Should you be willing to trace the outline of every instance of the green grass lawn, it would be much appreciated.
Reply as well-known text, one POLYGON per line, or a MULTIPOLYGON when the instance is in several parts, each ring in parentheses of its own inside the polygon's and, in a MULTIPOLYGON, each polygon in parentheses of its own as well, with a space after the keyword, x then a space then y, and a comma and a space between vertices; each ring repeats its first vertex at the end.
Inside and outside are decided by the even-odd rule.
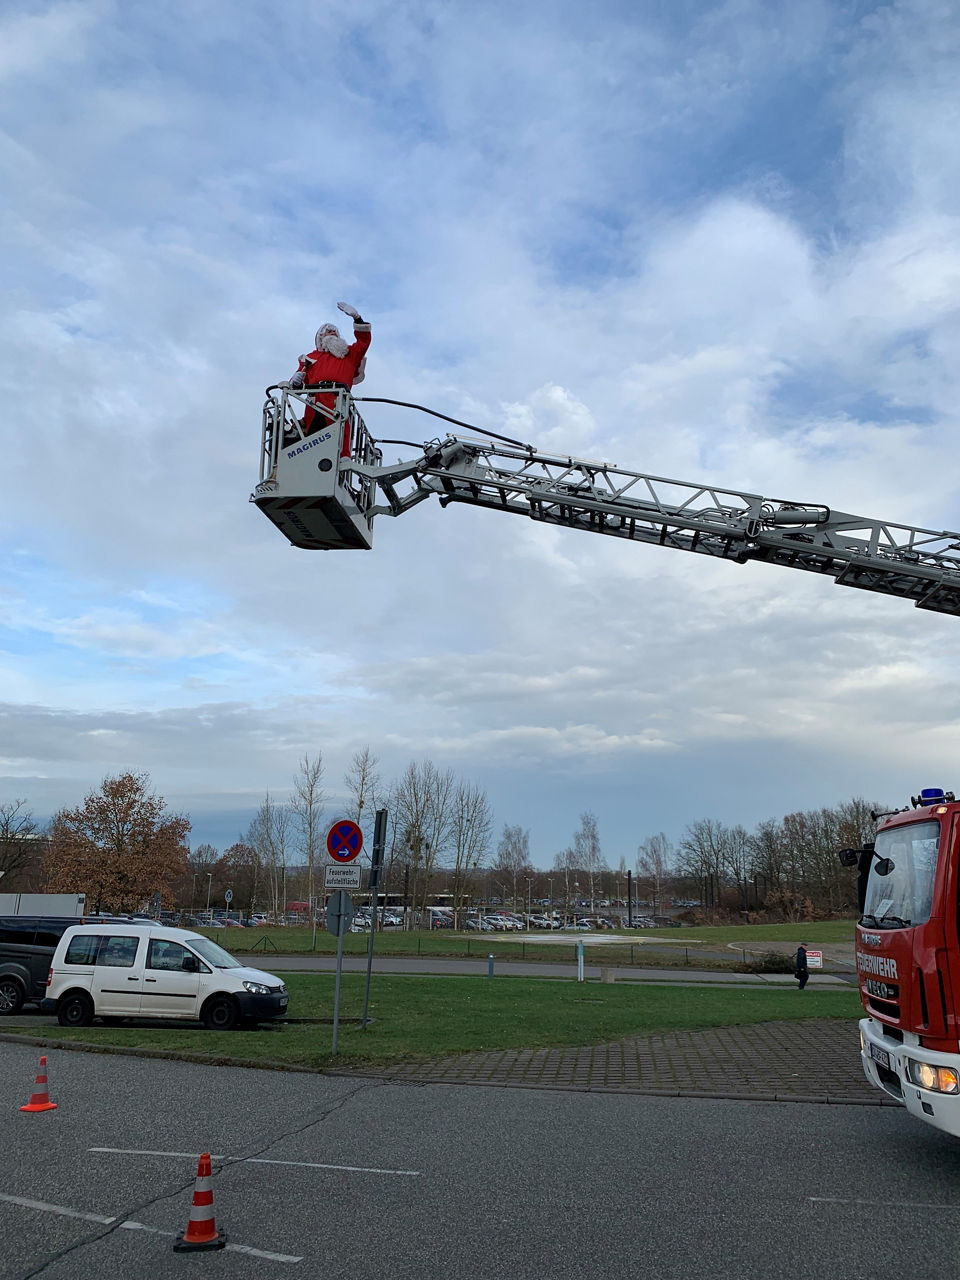
MULTIPOLYGON (((595 953, 607 963, 644 964, 644 952, 651 952, 660 944, 655 962, 658 967, 671 960, 680 965, 697 963, 696 948, 736 944, 746 948, 757 943, 777 941, 795 947, 802 941, 812 945, 835 942, 854 942, 854 920, 836 920, 804 924, 717 926, 605 931, 598 935, 606 941, 595 953), (622 939, 622 946, 612 946, 611 938, 622 939)), ((486 934, 466 935, 444 930, 428 932, 383 931, 376 934, 375 949, 378 955, 474 957, 492 954, 502 958, 522 958, 569 963, 578 940, 585 939, 587 954, 593 956, 588 935, 574 933, 545 935, 533 929, 529 934, 486 934), (543 939, 563 937, 563 943, 543 939)), ((237 955, 255 952, 268 970, 270 955, 308 952, 315 948, 312 930, 299 928, 253 929, 200 930, 237 955)), ((367 934, 347 934, 344 940, 344 954, 366 954, 369 940, 367 934)), ((315 949, 319 954, 335 954, 337 940, 324 929, 317 929, 315 949)), ((730 965, 740 958, 731 951, 730 965)))
MULTIPOLYGON (((371 991, 371 1023, 365 1031, 355 1024, 340 1022, 338 1065, 382 1064, 478 1050, 595 1044, 628 1035, 809 1018, 857 1019, 861 1008, 856 991, 732 990, 571 982, 548 979, 374 975, 371 991)), ((331 1024, 290 1025, 272 1030, 214 1033, 192 1028, 93 1027, 75 1030, 53 1027, 49 1034, 56 1039, 216 1055, 221 1060, 237 1059, 322 1067, 330 1062, 331 1024)), ((292 973, 283 975, 291 994, 290 1017, 332 1018, 334 975, 292 973)), ((362 1011, 364 975, 343 974, 340 1018, 358 1017, 362 1011)))

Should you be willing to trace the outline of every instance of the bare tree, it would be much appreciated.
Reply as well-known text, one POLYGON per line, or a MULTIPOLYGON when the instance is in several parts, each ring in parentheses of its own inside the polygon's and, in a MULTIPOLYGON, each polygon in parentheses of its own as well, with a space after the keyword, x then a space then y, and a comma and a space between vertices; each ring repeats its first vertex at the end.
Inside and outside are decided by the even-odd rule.
POLYGON ((673 846, 664 833, 660 832, 643 840, 637 850, 637 870, 638 878, 646 882, 648 887, 647 898, 652 896, 654 914, 661 914, 663 887, 667 878, 671 875, 676 852, 673 846))
POLYGON ((736 885, 741 900, 741 911, 745 913, 749 911, 749 867, 750 863, 749 852, 749 837, 745 828, 738 824, 726 829, 724 845, 724 856, 726 870, 736 885))
POLYGON ((17 799, 0 804, 0 879, 6 878, 3 890, 16 891, 29 869, 36 864, 44 851, 45 837, 41 834, 33 814, 23 799, 17 799))
POLYGON ((565 919, 570 913, 570 895, 571 875, 575 881, 577 869, 575 852, 570 846, 554 856, 553 869, 562 874, 564 879, 564 913, 565 919))
POLYGON ((287 806, 276 804, 267 792, 248 831, 244 843, 255 849, 263 874, 264 886, 268 896, 270 913, 276 921, 285 914, 286 896, 287 858, 290 834, 290 812, 287 806))
POLYGON ((489 846, 492 829, 492 816, 485 790, 461 780, 456 787, 453 799, 450 826, 450 845, 452 853, 452 902, 455 923, 463 906, 465 887, 470 876, 478 869, 489 846))
POLYGON ((322 784, 324 772, 322 752, 318 751, 314 760, 305 754, 299 765, 299 769, 294 780, 294 790, 291 806, 297 822, 298 848, 307 861, 307 899, 311 912, 315 910, 315 863, 322 835, 321 823, 326 799, 322 784))
POLYGON ((591 911, 595 909, 596 885, 596 877, 607 868, 601 849, 596 816, 590 810, 580 814, 580 825, 574 836, 573 851, 578 867, 585 871, 588 879, 591 911))
POLYGON ((505 824, 497 847, 494 871, 508 878, 512 887, 512 900, 514 911, 517 904, 517 883, 519 879, 533 873, 529 848, 529 831, 517 825, 505 824))
POLYGON ((690 876, 696 879, 700 887, 701 902, 714 909, 719 905, 719 897, 725 874, 727 842, 726 829, 722 823, 713 819, 700 819, 688 825, 680 840, 681 869, 690 876))
POLYGON ((350 798, 349 815, 362 829, 364 834, 364 861, 372 861, 373 820, 381 799, 382 784, 378 768, 379 758, 371 752, 368 745, 354 753, 344 777, 345 787, 350 798))
POLYGON ((400 836, 400 852, 409 874, 412 901, 424 912, 434 870, 439 858, 446 850, 450 836, 456 778, 450 770, 441 773, 430 760, 419 763, 412 761, 396 785, 394 802, 396 806, 400 836))

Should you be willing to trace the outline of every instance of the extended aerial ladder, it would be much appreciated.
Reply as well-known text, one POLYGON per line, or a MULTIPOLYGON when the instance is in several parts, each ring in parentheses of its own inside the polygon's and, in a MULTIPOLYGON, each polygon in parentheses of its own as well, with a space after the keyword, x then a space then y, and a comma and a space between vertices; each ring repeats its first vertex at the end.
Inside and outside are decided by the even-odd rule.
POLYGON ((250 498, 296 547, 308 549, 371 549, 376 516, 398 516, 434 495, 443 507, 457 502, 518 514, 537 521, 744 563, 756 560, 832 577, 839 584, 911 600, 920 609, 960 615, 960 533, 919 528, 836 511, 821 504, 775 499, 709 484, 696 484, 624 469, 607 463, 541 452, 532 446, 487 432, 491 439, 456 433, 424 444, 410 460, 385 465, 379 443, 370 435, 349 392, 337 388, 334 409, 317 408, 328 424, 305 437, 298 414, 318 388, 269 387, 264 407, 260 480, 250 498))

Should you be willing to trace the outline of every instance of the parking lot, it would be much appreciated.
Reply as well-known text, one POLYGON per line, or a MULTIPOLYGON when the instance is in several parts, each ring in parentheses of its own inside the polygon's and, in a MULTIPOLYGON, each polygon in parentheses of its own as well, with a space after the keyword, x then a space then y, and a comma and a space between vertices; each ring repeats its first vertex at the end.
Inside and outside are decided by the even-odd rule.
POLYGON ((5 1157, 0 1178, 0 1273, 6 1280, 168 1277, 177 1275, 437 1278, 629 1276, 687 1277, 694 1266, 715 1275, 763 1280, 878 1276, 899 1256, 920 1279, 953 1273, 960 1159, 957 1144, 891 1108, 635 1097, 539 1089, 516 1090, 279 1073, 50 1051, 50 1092, 58 1110, 37 1115, 20 1113, 37 1069, 37 1049, 5 1043, 0 1054, 0 1087, 5 1157), (232 1246, 225 1253, 174 1254, 173 1239, 187 1224, 198 1154, 206 1149, 214 1155, 214 1211, 232 1246))

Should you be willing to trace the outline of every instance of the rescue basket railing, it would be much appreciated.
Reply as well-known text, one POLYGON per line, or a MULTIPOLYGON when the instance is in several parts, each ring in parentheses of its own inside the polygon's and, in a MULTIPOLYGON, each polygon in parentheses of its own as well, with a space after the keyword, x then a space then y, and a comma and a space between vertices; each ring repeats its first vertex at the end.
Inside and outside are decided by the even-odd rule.
POLYGON ((350 393, 341 384, 321 383, 297 389, 279 384, 268 387, 263 408, 259 493, 266 492, 276 485, 277 469, 282 450, 296 445, 328 427, 337 434, 337 453, 341 460, 339 483, 349 491, 363 512, 370 509, 375 495, 375 483, 351 469, 351 464, 376 468, 382 461, 382 455, 357 409, 350 393), (309 433, 303 424, 306 408, 313 408, 315 415, 309 433), (321 400, 320 395, 335 397, 332 407, 321 400))

